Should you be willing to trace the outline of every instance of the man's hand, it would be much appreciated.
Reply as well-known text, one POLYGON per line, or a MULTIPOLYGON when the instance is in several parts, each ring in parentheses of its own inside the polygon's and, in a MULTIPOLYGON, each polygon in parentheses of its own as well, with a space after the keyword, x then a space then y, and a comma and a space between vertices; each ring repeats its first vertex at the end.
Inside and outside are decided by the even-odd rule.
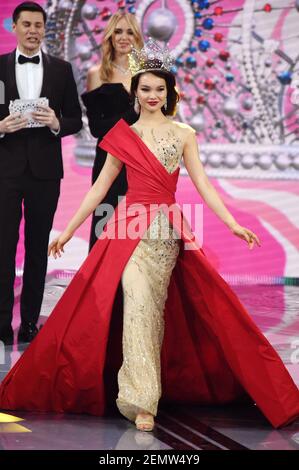
POLYGON ((52 130, 54 131, 58 131, 60 126, 59 120, 58 120, 54 111, 54 110, 47 106, 39 106, 39 110, 31 113, 32 118, 38 122, 47 126, 52 130))
POLYGON ((26 127, 28 120, 26 117, 21 117, 21 113, 17 113, 19 114, 10 115, 1 121, 0 122, 0 134, 12 133, 20 130, 26 127))

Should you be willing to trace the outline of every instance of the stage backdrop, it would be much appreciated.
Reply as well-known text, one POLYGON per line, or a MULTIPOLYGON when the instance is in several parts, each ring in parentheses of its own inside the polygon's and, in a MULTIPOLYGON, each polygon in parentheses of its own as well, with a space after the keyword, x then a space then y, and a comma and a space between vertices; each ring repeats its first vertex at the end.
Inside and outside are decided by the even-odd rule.
MULTIPOLYGON (((276 0, 268 3, 259 0, 211 1, 174 0, 104 1, 51 0, 39 3, 47 9, 49 16, 44 50, 71 61, 80 93, 84 92, 86 73, 89 67, 101 58, 101 31, 112 13, 124 8, 134 13, 141 23, 145 37, 150 36, 164 44, 168 42, 176 60, 173 71, 176 75, 181 97, 177 118, 192 125, 197 131, 201 158, 211 180, 238 221, 256 232, 262 241, 262 247, 250 252, 244 242, 232 236, 225 226, 205 206, 203 247, 215 267, 231 282, 294 282, 299 276, 299 223, 298 86, 298 35, 299 1, 276 0)), ((77 137, 63 139, 65 173, 59 206, 54 222, 53 237, 65 227, 67 221, 72 216, 90 185, 90 176, 95 142, 90 136, 86 118, 83 129, 77 137)), ((62 259, 49 261, 49 272, 56 269, 65 271, 77 269, 86 256, 90 221, 86 221, 68 246, 62 259)), ((15 38, 11 30, 11 12, 18 2, 14 0, 0 1, 0 54, 14 50, 15 38)), ((183 167, 178 187, 177 198, 182 205, 201 201, 183 167)), ((22 226, 17 259, 18 271, 22 272, 23 258, 23 230, 22 226)))

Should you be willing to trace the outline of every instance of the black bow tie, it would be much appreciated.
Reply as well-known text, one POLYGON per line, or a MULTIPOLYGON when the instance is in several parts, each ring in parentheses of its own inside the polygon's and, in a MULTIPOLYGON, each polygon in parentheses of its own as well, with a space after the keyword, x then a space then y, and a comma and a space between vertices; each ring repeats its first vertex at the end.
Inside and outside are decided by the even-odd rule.
POLYGON ((29 62, 36 64, 38 64, 40 63, 40 59, 39 55, 37 55, 33 57, 27 57, 23 55, 19 55, 18 59, 18 63, 21 64, 23 64, 29 62))

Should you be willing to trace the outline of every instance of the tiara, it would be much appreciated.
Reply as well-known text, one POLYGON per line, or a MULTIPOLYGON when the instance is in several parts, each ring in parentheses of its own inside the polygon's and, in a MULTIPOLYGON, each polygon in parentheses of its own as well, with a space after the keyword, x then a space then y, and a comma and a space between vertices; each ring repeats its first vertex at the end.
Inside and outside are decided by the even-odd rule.
POLYGON ((133 77, 135 75, 138 73, 144 72, 152 69, 156 69, 169 71, 174 64, 174 59, 171 55, 169 49, 166 47, 162 49, 152 38, 149 38, 140 51, 134 47, 128 55, 129 61, 129 68, 133 77))

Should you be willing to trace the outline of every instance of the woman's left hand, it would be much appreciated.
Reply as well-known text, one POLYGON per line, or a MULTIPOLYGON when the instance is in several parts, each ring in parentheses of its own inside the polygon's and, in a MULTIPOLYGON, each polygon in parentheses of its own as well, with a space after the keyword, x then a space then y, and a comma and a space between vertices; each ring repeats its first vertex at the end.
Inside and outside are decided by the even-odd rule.
POLYGON ((245 227, 243 227, 237 223, 230 227, 230 229, 233 234, 244 240, 248 243, 250 249, 252 249, 253 248, 255 243, 259 246, 261 246, 261 243, 259 239, 255 233, 245 227))

